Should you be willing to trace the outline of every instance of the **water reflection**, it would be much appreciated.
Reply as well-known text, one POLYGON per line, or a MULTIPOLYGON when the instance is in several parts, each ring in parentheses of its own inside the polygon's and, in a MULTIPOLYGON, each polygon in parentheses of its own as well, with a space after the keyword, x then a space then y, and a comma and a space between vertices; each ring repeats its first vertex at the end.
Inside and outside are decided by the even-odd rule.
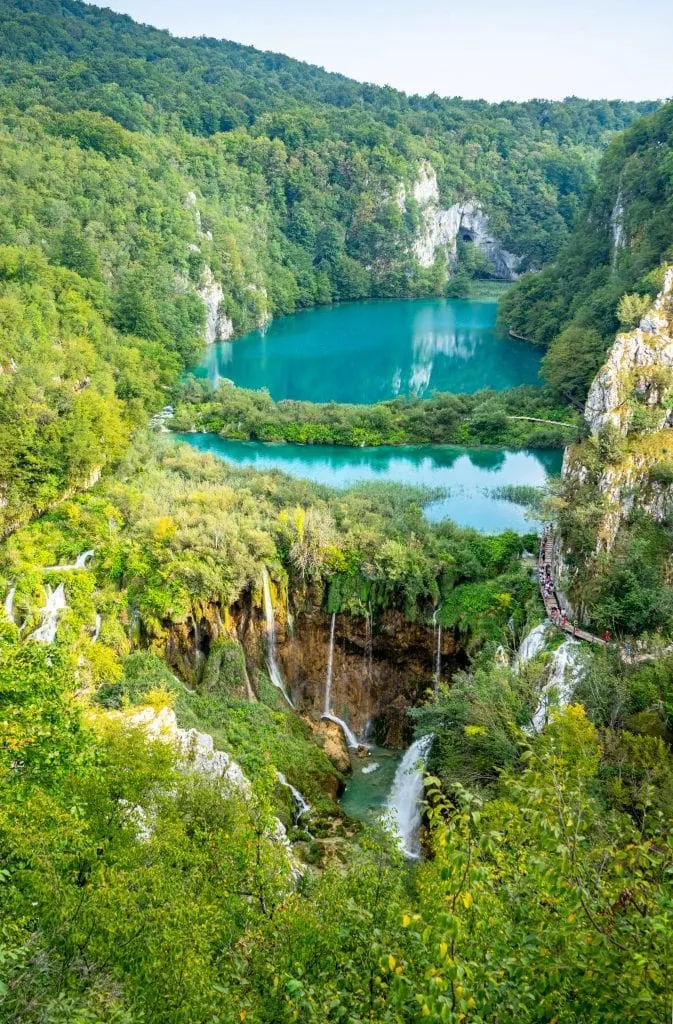
POLYGON ((314 401, 373 402, 403 394, 423 396, 434 390, 468 393, 487 387, 499 389, 538 381, 539 351, 529 345, 500 335, 495 330, 496 302, 433 299, 359 302, 315 309, 274 321, 263 331, 254 331, 238 340, 209 346, 196 373, 215 386, 223 377, 247 388, 267 388, 275 399, 291 398, 314 401))
POLYGON ((544 485, 548 474, 560 472, 562 455, 557 451, 517 451, 463 448, 454 446, 412 447, 386 447, 362 449, 321 446, 278 445, 224 440, 209 434, 175 435, 198 449, 240 466, 265 471, 276 469, 296 477, 339 488, 351 487, 361 482, 389 481, 444 489, 448 495, 427 505, 425 510, 428 520, 435 521, 450 518, 462 525, 490 532, 512 529, 522 532, 534 528, 522 507, 493 494, 493 490, 506 486, 524 484, 539 487, 544 485))

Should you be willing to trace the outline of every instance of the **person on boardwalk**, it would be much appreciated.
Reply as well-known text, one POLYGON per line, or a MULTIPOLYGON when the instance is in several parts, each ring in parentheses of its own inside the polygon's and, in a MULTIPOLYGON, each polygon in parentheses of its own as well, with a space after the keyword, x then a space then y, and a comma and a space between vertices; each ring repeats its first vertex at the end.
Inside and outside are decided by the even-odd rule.
POLYGON ((602 640, 603 639, 606 644, 610 641, 610 634, 608 630, 606 630, 603 634, 602 640))

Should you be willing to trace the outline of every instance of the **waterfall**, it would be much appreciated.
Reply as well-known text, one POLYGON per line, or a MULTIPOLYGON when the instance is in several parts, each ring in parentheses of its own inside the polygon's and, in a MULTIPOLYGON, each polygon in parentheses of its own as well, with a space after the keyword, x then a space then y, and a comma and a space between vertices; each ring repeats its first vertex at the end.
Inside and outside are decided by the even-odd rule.
POLYGON ((335 634, 336 613, 333 613, 331 621, 329 646, 325 688, 324 709, 324 713, 323 717, 329 717, 331 710, 331 695, 333 671, 334 640, 335 634))
POLYGON ((16 588, 14 585, 9 590, 4 602, 4 611, 7 618, 10 622, 14 623, 13 604, 16 588))
POLYGON ((91 641, 93 644, 97 641, 100 635, 101 628, 102 622, 102 618, 100 614, 96 612, 94 629, 92 634, 91 641))
POLYGON ((288 693, 284 684, 281 671, 277 661, 276 650, 275 617, 271 595, 270 582, 267 568, 263 567, 263 590, 267 643, 267 665, 270 681, 283 695, 290 707, 294 708, 295 706, 288 693))
POLYGON ((346 722, 330 713, 325 712, 321 715, 321 719, 330 721, 335 724, 336 724, 342 729, 347 745, 351 749, 356 749, 361 745, 353 731, 349 727, 346 722))
POLYGON ((423 770, 418 766, 418 762, 425 766, 434 738, 434 734, 428 734, 415 741, 407 750, 397 769, 387 803, 390 821, 395 831, 400 848, 408 858, 415 859, 420 855, 420 846, 417 835, 421 821, 420 804, 423 794, 423 770))
POLYGON ((442 627, 440 623, 437 628, 437 644, 436 651, 435 674, 435 690, 436 696, 439 692, 439 688, 441 679, 441 665, 442 653, 441 649, 442 637, 442 627))
POLYGON ((94 550, 86 550, 76 557, 76 559, 74 563, 65 564, 46 567, 43 571, 45 572, 68 571, 86 569, 88 561, 94 557, 94 550))
POLYGON ((53 592, 50 587, 46 586, 46 599, 45 604, 41 611, 41 622, 39 627, 32 635, 32 639, 42 643, 53 643, 56 636, 59 613, 67 608, 67 606, 63 584, 59 585, 53 592))
POLYGON ((290 790, 292 796, 294 808, 294 824, 297 825, 302 816, 309 812, 311 808, 310 805, 299 791, 289 783, 282 772, 276 771, 277 778, 282 786, 290 790))
POLYGON ((541 692, 539 705, 532 718, 532 732, 539 733, 546 723, 553 693, 556 695, 556 706, 563 707, 569 703, 575 685, 578 681, 581 673, 581 665, 577 663, 577 656, 580 652, 581 646, 577 640, 567 639, 554 652, 550 665, 548 680, 541 692))
POLYGON ((544 649, 546 631, 549 624, 549 619, 545 621, 532 629, 525 637, 522 641, 514 661, 514 671, 517 672, 521 666, 536 657, 544 649))

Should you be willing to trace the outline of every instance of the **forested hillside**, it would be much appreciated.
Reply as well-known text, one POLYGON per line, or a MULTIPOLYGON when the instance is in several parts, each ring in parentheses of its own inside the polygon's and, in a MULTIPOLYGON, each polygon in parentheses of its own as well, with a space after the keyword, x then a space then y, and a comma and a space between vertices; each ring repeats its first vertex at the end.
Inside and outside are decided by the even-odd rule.
MULTIPOLYGON (((146 411, 160 407, 168 386, 195 357, 203 338, 227 337, 304 306, 373 295, 443 294, 452 255, 445 245, 430 246, 422 265, 413 247, 428 223, 452 203, 473 197, 483 205, 495 236, 527 265, 542 265, 556 254, 584 199, 600 152, 612 133, 655 104, 588 102, 501 104, 413 97, 357 83, 286 58, 215 40, 182 40, 81 2, 6 2, 0 9, 0 244, 8 247, 0 274, 5 327, 0 340, 0 388, 3 396, 0 507, 4 531, 91 477, 122 444, 128 428, 146 411), (438 176, 438 201, 423 208, 414 185, 428 183, 429 169, 438 176), (64 307, 64 287, 93 307, 75 321, 64 307), (31 351, 16 352, 17 319, 30 320, 31 351), (58 337, 81 349, 77 364, 64 365, 58 337), (79 427, 75 410, 85 405, 97 445, 79 427), (108 452, 109 424, 121 415, 126 423, 108 452), (64 451, 65 436, 86 455, 76 459, 64 451), (105 350, 107 366, 101 380, 96 361, 105 350), (34 441, 44 419, 47 425, 40 447, 34 441)), ((494 273, 483 254, 474 249, 458 253, 459 273, 452 287, 464 288, 469 277, 494 273)))
POLYGON ((501 320, 521 334, 549 347, 544 374, 557 391, 583 399, 619 326, 628 330, 636 324, 662 286, 664 266, 673 260, 673 104, 669 104, 614 138, 601 163, 597 181, 586 209, 555 264, 538 274, 524 278, 502 301, 501 320))

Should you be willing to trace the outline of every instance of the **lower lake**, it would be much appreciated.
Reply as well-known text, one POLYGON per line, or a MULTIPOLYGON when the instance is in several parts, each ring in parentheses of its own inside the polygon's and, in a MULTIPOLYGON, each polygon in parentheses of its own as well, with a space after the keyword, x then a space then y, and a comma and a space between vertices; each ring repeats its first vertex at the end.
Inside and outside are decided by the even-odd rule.
POLYGON ((425 516, 432 522, 450 519, 463 526, 490 533, 508 530, 527 532, 538 528, 536 521, 528 518, 525 507, 497 494, 502 487, 527 486, 544 487, 549 474, 561 473, 562 451, 514 451, 449 446, 352 448, 325 446, 307 446, 224 440, 215 435, 189 433, 172 435, 177 439, 237 466, 265 471, 279 470, 292 476, 343 489, 365 482, 381 481, 444 489, 445 496, 425 506, 425 516))

